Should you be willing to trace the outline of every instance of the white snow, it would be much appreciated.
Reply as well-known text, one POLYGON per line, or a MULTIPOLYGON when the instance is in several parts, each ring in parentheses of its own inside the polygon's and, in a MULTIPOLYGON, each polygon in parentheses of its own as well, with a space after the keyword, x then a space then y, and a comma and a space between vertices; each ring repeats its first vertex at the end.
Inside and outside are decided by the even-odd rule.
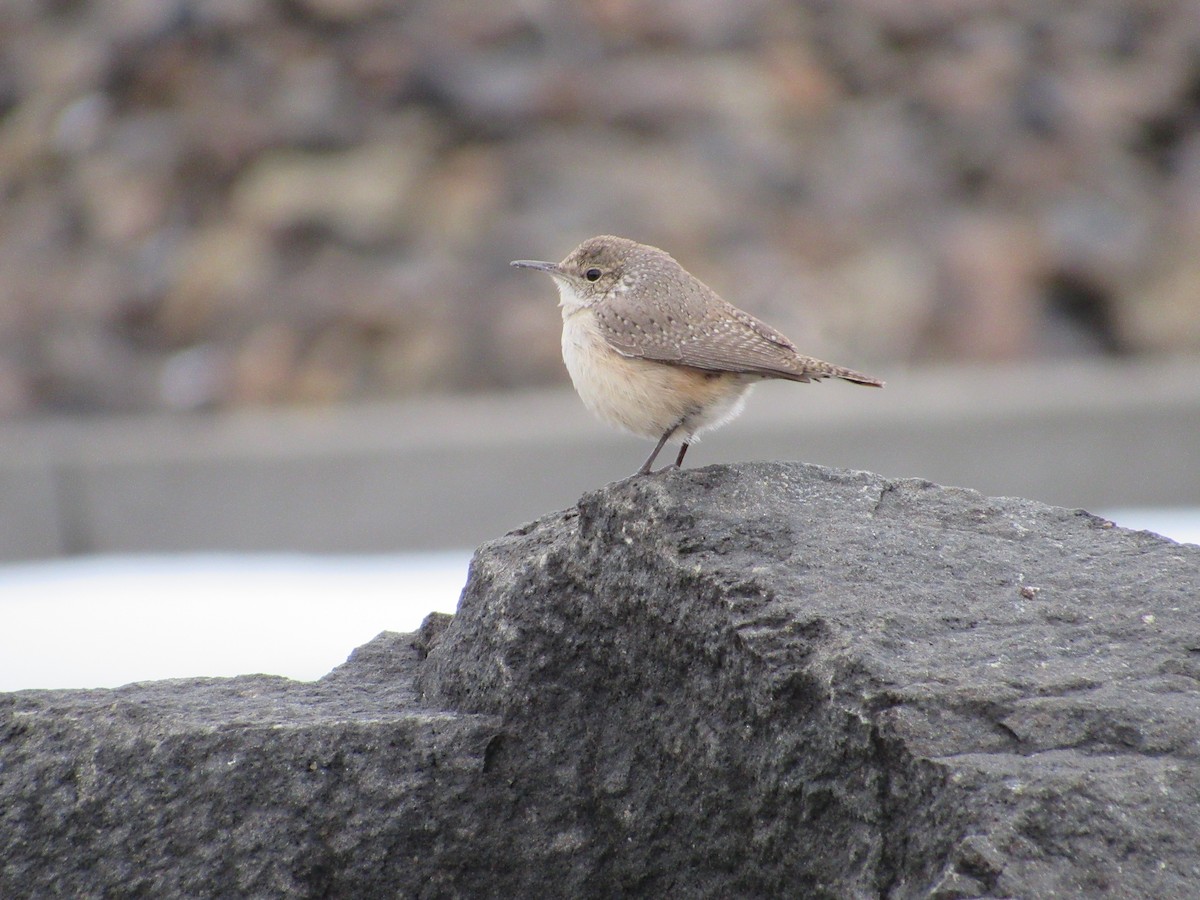
POLYGON ((351 650, 385 630, 413 632, 430 611, 454 612, 465 580, 470 554, 465 552, 406 556, 354 557, 227 555, 127 556, 78 558, 0 567, 0 692, 28 688, 107 687, 151 679, 266 673, 313 681, 344 661, 351 650))

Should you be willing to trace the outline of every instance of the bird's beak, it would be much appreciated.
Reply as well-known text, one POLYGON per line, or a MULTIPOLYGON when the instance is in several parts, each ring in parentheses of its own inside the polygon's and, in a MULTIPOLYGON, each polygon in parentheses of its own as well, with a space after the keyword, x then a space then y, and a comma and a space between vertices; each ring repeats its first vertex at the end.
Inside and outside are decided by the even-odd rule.
POLYGON ((562 274, 557 263, 543 261, 529 260, 515 260, 510 263, 511 266, 521 268, 533 269, 545 272, 553 275, 562 274))

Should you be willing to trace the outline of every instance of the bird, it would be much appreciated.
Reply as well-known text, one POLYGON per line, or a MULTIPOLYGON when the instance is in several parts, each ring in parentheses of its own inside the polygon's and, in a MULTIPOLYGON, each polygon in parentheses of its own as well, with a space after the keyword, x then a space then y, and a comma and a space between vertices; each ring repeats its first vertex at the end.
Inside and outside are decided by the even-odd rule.
POLYGON ((662 249, 614 235, 600 235, 583 241, 560 262, 513 260, 511 266, 548 273, 557 286, 563 322, 562 355, 573 385, 586 407, 601 420, 637 435, 657 440, 657 445, 635 475, 648 475, 661 450, 673 438, 682 442, 674 465, 659 471, 681 467, 690 444, 702 433, 725 424, 742 411, 748 389, 759 381, 774 378, 806 383, 834 378, 865 386, 884 387, 883 380, 801 354, 785 335, 723 299, 662 249))

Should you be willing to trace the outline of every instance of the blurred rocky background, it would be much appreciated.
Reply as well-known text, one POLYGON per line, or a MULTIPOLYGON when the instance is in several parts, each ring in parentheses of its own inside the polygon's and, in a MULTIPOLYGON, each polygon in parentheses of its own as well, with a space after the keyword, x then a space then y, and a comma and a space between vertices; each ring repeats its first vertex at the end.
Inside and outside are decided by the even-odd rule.
POLYGON ((560 258, 583 237, 610 231, 660 245, 731 300, 767 318, 813 353, 870 370, 933 359, 1017 360, 1076 353, 1138 354, 1200 351, 1200 6, 1193 0, 990 2, 983 0, 475 0, 3 0, 0 28, 0 413, 204 408, 391 397, 562 381, 555 292, 545 280, 506 268, 510 258, 560 258))

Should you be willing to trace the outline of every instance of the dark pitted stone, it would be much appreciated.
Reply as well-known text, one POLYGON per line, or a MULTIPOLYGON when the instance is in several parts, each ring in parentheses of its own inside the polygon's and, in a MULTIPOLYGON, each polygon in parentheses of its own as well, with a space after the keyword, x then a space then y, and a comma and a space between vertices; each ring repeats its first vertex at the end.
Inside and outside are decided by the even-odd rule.
POLYGON ((1121 529, 1089 514, 924 483, 803 465, 755 464, 674 473, 616 484, 479 550, 457 615, 418 678, 427 703, 503 716, 506 732, 493 744, 492 765, 524 797, 510 820, 539 851, 538 868, 560 871, 565 896, 796 897, 1190 897, 1200 877, 1200 548, 1121 529))
POLYGON ((0 696, 0 896, 559 897, 1194 897, 1200 871, 1200 549, 1117 528, 1089 514, 928 484, 797 464, 742 464, 621 481, 479 549, 457 616, 429 621, 417 636, 382 635, 317 684, 262 677, 138 684, 113 691, 29 692, 0 696))
POLYGON ((508 808, 502 793, 481 788, 486 749, 501 727, 497 719, 419 708, 411 689, 418 656, 410 635, 382 634, 318 683, 301 683, 268 676, 150 682, 110 690, 22 692, 0 695, 0 898, 131 897, 161 898, 454 896, 486 891, 486 873, 469 874, 496 816, 508 808))

